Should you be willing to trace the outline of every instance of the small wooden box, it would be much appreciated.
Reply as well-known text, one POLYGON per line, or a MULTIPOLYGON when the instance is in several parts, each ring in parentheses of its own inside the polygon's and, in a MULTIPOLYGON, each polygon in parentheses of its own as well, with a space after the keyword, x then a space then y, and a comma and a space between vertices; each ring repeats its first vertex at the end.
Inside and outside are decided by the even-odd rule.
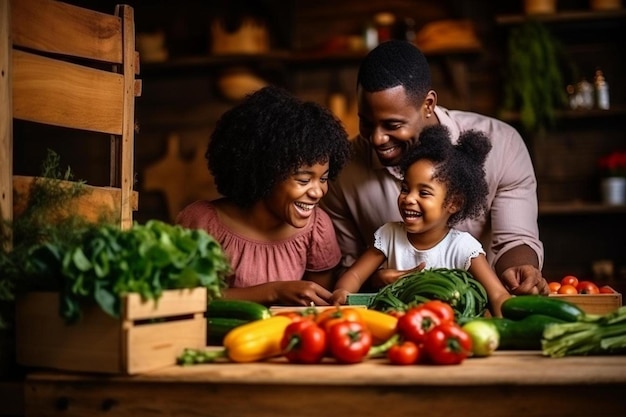
POLYGON ((622 294, 617 292, 607 294, 580 294, 576 295, 560 294, 550 294, 550 296, 556 297, 573 303, 577 305, 587 313, 592 314, 606 314, 614 311, 622 306, 622 294))
POLYGON ((207 303, 206 288, 165 291, 157 301, 142 302, 139 294, 129 294, 123 298, 121 318, 117 319, 108 315, 95 305, 84 308, 81 320, 74 324, 66 324, 59 312, 59 294, 52 292, 34 292, 18 297, 16 315, 16 349, 17 363, 24 366, 51 368, 63 370, 120 374, 136 374, 175 364, 177 356, 186 348, 203 348, 206 344, 206 320, 204 316, 207 303))

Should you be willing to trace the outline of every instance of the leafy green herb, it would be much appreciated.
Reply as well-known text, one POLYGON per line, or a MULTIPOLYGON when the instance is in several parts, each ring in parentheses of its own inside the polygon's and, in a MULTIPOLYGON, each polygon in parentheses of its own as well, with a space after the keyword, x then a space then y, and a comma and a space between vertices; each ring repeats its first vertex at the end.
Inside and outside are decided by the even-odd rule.
POLYGON ((30 257, 32 248, 44 242, 70 241, 78 236, 78 232, 87 222, 76 216, 57 215, 74 200, 88 192, 83 181, 75 181, 69 166, 63 172, 60 168, 60 156, 49 149, 45 159, 41 165, 41 176, 35 178, 27 196, 19 195, 14 191, 14 201, 28 199, 25 203, 26 208, 22 214, 11 222, 3 218, 0 227, 0 329, 9 327, 13 320, 14 303, 16 292, 23 287, 35 287, 49 284, 29 282, 33 261, 30 257), (56 222, 50 222, 51 217, 57 218, 56 222))
POLYGON ((532 19, 511 29, 508 40, 508 55, 504 77, 504 92, 503 110, 520 112, 520 118, 522 125, 526 130, 534 132, 541 131, 554 125, 555 115, 555 109, 565 107, 567 102, 566 91, 566 85, 563 73, 565 54, 560 44, 542 23, 532 19))
POLYGON ((230 271, 230 265, 218 242, 205 231, 185 228, 150 219, 145 225, 135 224, 131 229, 123 230, 111 225, 84 228, 81 240, 67 244, 63 242, 47 242, 33 249, 31 256, 35 261, 33 265, 34 274, 40 277, 58 277, 62 302, 60 307, 62 316, 70 322, 80 319, 80 307, 83 302, 94 301, 107 313, 114 317, 119 317, 121 297, 129 293, 139 293, 143 300, 158 300, 164 290, 200 287, 206 287, 210 298, 218 298, 226 285, 225 278, 230 271))

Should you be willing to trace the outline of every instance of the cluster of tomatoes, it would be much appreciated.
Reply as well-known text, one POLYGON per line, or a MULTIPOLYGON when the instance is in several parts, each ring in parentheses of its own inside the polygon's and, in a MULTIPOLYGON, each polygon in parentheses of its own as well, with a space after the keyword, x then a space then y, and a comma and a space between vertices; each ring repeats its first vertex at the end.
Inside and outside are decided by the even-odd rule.
POLYGON ((367 355, 372 345, 373 338, 371 332, 363 322, 356 309, 350 308, 340 309, 327 309, 320 313, 302 314, 295 312, 284 313, 289 315, 292 321, 286 328, 280 343, 281 350, 289 361, 295 363, 319 363, 324 357, 331 356, 341 363, 357 363, 362 361, 367 355))
POLYGON ((387 356, 392 364, 406 365, 418 363, 429 363, 443 365, 459 364, 472 353, 472 340, 469 334, 458 325, 455 321, 454 311, 450 305, 438 300, 432 300, 411 308, 398 317, 397 330, 399 341, 391 346, 387 352, 387 356))
POLYGON ((371 357, 386 356, 391 363, 405 365, 420 363, 445 364, 459 364, 472 353, 472 339, 455 321, 453 308, 448 304, 437 299, 412 308, 405 312, 392 315, 375 311, 377 316, 370 311, 365 319, 363 309, 346 307, 328 309, 316 314, 296 316, 299 313, 291 313, 292 322, 286 328, 281 341, 281 351, 290 362, 299 363, 319 363, 324 357, 332 357, 339 363, 357 363, 371 357))
POLYGON ((599 286, 592 281, 586 280, 579 280, 576 276, 568 275, 563 277, 560 281, 553 281, 549 282, 549 290, 551 294, 569 294, 573 295, 578 294, 601 294, 606 293, 611 294, 616 292, 612 288, 606 285, 602 286, 599 286))

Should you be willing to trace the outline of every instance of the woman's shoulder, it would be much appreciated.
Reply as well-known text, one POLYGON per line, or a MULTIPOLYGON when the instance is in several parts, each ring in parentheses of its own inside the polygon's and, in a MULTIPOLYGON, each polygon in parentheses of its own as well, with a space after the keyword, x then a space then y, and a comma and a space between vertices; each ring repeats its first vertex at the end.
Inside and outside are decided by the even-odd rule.
POLYGON ((329 215, 320 207, 316 206, 314 210, 313 218, 311 224, 311 229, 313 233, 320 234, 325 234, 329 229, 334 231, 334 227, 329 215))
POLYGON ((213 202, 205 200, 198 200, 184 207, 179 213, 176 218, 175 223, 185 227, 190 227, 197 228, 203 226, 217 218, 217 210, 213 202))

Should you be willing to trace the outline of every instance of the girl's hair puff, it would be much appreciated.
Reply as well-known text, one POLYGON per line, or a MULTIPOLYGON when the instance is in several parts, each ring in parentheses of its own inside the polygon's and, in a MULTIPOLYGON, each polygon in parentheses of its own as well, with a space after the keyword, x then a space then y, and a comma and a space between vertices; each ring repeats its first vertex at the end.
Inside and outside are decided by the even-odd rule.
POLYGON ((487 210, 487 204, 488 186, 485 177, 484 163, 491 148, 491 143, 485 134, 476 130, 468 130, 461 133, 456 145, 452 143, 449 130, 444 125, 435 125, 424 128, 419 137, 418 143, 410 149, 404 157, 400 165, 403 176, 410 166, 419 160, 424 159, 431 161, 434 165, 434 179, 446 185, 447 193, 443 204, 456 204, 460 209, 450 217, 447 225, 451 227, 468 218, 477 218, 487 210))

